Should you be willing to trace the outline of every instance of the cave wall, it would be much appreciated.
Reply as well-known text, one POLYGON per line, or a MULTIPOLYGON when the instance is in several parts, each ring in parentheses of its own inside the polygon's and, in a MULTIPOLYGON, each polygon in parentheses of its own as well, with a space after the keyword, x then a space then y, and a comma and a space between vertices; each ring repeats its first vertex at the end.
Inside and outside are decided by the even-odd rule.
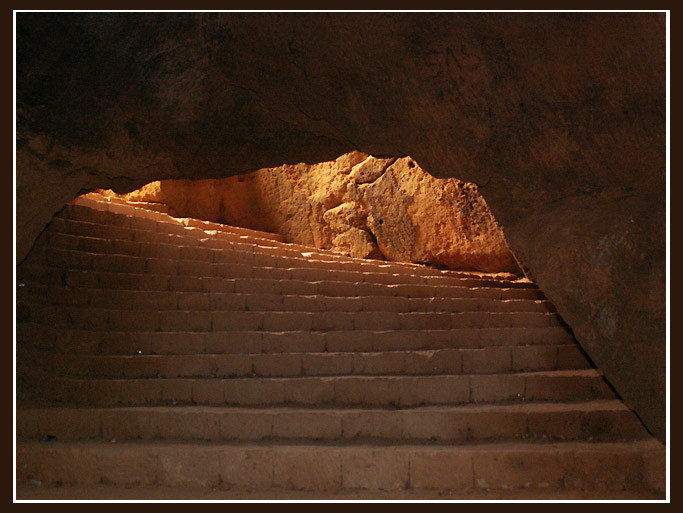
POLYGON ((665 434, 665 178, 666 174, 665 15, 660 13, 400 13, 385 14, 229 13, 16 13, 17 56, 16 253, 19 262, 55 211, 81 191, 104 187, 126 193, 154 180, 173 178, 217 178, 287 163, 327 161, 354 149, 380 157, 412 157, 433 175, 476 182, 511 246, 575 332, 582 345, 626 401, 660 439, 665 434))

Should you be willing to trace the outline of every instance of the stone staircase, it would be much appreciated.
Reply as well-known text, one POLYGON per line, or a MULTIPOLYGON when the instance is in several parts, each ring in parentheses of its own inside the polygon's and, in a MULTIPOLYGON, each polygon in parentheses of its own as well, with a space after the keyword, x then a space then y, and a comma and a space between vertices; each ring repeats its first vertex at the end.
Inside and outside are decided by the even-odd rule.
POLYGON ((270 494, 280 490, 304 490, 330 497, 347 491, 436 491, 447 494, 492 490, 537 489, 539 498, 564 490, 615 492, 625 490, 659 496, 665 488, 665 452, 586 358, 548 300, 532 282, 507 275, 443 271, 411 264, 361 260, 283 242, 275 235, 191 219, 175 219, 154 206, 90 194, 73 201, 51 222, 17 272, 17 363, 16 464, 17 484, 147 486, 199 487, 270 494))

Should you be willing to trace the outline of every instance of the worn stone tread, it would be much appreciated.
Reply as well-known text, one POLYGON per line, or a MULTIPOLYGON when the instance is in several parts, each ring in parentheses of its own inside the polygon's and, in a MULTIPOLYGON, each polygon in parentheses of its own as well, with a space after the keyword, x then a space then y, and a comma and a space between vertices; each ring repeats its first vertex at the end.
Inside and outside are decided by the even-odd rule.
POLYGON ((17 339, 31 348, 44 348, 67 353, 138 354, 224 354, 310 352, 356 352, 408 350, 432 350, 450 348, 483 348, 487 347, 571 344, 576 343, 571 333, 561 327, 529 328, 466 328, 446 330, 386 330, 284 331, 278 332, 256 331, 215 331, 210 333, 186 331, 164 332, 101 330, 52 326, 29 323, 22 323, 17 325, 17 339))
POLYGON ((458 374, 381 376, 365 375, 320 377, 190 378, 90 379, 62 377, 33 378, 30 385, 42 398, 60 403, 97 406, 187 404, 271 405, 278 404, 340 404, 391 405, 401 407, 434 404, 487 403, 506 401, 578 401, 613 398, 615 394, 597 370, 586 370, 491 374, 458 374))
POLYGON ((384 375, 462 373, 496 373, 500 372, 591 368, 590 364, 576 344, 557 345, 488 347, 477 349, 463 349, 453 348, 429 350, 360 352, 315 352, 220 354, 199 353, 179 354, 91 354, 55 353, 48 351, 34 351, 26 353, 26 361, 45 371, 64 375, 107 378, 123 377, 130 378, 174 377, 303 376, 319 376, 379 374, 384 375))
POLYGON ((214 440, 306 439, 317 440, 359 440, 388 439, 400 441, 417 440, 421 443, 458 442, 478 440, 533 439, 608 441, 646 439, 649 435, 635 415, 618 400, 575 403, 533 403, 445 406, 426 406, 400 409, 369 407, 342 408, 337 406, 283 407, 234 407, 204 406, 81 408, 52 407, 20 409, 17 413, 17 435, 23 439, 44 439, 48 434, 61 441, 91 439, 126 440, 141 439, 214 440))
POLYGON ((129 485, 152 484, 161 485, 264 489, 323 490, 329 491, 363 489, 374 490, 441 489, 465 491, 475 489, 624 489, 663 490, 664 479, 660 468, 665 456, 664 446, 653 440, 622 443, 596 443, 574 442, 552 443, 508 443, 428 445, 398 444, 394 441, 366 443, 306 442, 296 444, 201 442, 146 441, 142 442, 39 442, 21 441, 17 443, 17 482, 39 481, 48 485, 96 484, 129 485), (43 464, 47 458, 52 465, 43 464))

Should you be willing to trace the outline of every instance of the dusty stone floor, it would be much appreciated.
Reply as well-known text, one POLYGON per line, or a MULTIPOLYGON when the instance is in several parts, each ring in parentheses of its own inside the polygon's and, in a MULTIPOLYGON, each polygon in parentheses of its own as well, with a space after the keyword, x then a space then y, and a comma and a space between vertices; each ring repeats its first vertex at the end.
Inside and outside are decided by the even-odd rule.
POLYGON ((420 491, 364 492, 343 493, 326 495, 318 492, 308 492, 285 490, 276 490, 270 493, 241 491, 209 490, 204 489, 159 487, 148 486, 142 487, 115 487, 102 485, 67 487, 20 486, 16 488, 16 500, 192 500, 284 500, 305 501, 328 500, 377 500, 384 501, 397 500, 401 501, 420 500, 438 501, 449 500, 522 500, 661 500, 665 498, 655 493, 626 491, 611 491, 601 492, 517 490, 511 491, 476 491, 458 494, 420 491))

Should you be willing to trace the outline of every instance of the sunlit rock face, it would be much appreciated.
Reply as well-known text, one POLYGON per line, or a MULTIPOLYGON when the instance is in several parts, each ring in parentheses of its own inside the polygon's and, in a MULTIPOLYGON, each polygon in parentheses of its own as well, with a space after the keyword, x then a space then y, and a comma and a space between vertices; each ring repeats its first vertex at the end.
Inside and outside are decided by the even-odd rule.
POLYGON ((17 13, 17 174, 16 203, 17 257, 20 262, 55 211, 81 191, 98 188, 129 192, 155 180, 219 178, 283 164, 326 162, 354 150, 381 157, 412 157, 419 166, 438 178, 454 177, 477 185, 513 250, 574 330, 578 340, 618 391, 660 439, 665 433, 666 244, 665 239, 666 114, 666 19, 663 13, 435 13, 424 14, 94 13, 17 13))
POLYGON ((436 179, 418 166, 411 157, 380 159, 354 151, 333 161, 311 165, 303 164, 281 166, 223 179, 207 180, 172 180, 151 183, 125 196, 128 200, 163 203, 178 217, 191 217, 277 233, 286 240, 361 258, 371 258, 427 264, 442 268, 496 272, 521 272, 505 241, 503 233, 474 184, 468 184, 456 179, 436 179))

